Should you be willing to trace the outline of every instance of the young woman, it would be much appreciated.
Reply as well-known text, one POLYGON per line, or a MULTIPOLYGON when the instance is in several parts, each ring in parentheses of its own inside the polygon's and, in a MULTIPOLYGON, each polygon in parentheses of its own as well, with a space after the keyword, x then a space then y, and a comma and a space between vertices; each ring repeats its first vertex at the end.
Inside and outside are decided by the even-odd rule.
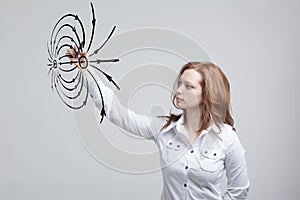
MULTIPOLYGON (((245 156, 245 151, 238 138, 233 126, 234 122, 230 114, 230 85, 225 75, 218 66, 210 62, 191 62, 184 65, 181 69, 175 82, 173 95, 173 103, 175 107, 182 110, 182 114, 178 115, 172 115, 165 117, 152 117, 137 114, 121 105, 111 89, 105 86, 100 79, 97 80, 104 97, 106 116, 111 122, 132 133, 153 140, 160 150, 162 168, 163 182, 163 191, 161 197, 162 200, 179 200, 183 199, 212 200, 227 200, 232 199, 245 200, 247 197, 249 186, 245 156), (220 183, 225 170, 228 182, 226 194, 221 195, 220 183)), ((89 91, 98 109, 102 110, 101 98, 95 82, 88 78, 89 91)), ((70 50, 69 54, 74 55, 70 50)))

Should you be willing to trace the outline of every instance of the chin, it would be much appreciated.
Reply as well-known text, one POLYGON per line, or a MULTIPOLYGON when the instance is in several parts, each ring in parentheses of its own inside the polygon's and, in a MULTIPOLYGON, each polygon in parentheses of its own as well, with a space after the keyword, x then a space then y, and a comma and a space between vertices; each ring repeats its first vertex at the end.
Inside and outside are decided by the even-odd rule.
POLYGON ((183 104, 179 102, 179 104, 177 101, 176 105, 178 109, 184 110, 185 109, 184 105, 181 105, 183 104))

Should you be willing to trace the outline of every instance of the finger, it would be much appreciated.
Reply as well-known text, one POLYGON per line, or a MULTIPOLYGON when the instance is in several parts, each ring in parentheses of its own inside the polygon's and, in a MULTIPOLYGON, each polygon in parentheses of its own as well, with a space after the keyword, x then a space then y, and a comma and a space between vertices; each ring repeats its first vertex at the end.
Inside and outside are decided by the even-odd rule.
POLYGON ((75 44, 73 49, 75 53, 79 50, 78 49, 76 45, 75 44))
POLYGON ((74 54, 72 49, 68 49, 66 55, 71 55, 69 56, 73 57, 73 53, 74 54))
POLYGON ((77 63, 78 61, 78 59, 74 58, 69 59, 74 63, 77 63))
POLYGON ((87 54, 87 52, 80 52, 80 56, 86 56, 87 54))

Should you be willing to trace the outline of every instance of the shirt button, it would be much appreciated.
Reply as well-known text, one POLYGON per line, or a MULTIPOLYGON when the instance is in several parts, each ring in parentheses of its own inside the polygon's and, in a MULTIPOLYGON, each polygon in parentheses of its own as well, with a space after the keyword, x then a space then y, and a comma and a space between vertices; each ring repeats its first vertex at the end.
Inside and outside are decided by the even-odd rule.
POLYGON ((195 151, 191 150, 191 154, 192 153, 195 151))
POLYGON ((172 142, 170 142, 169 145, 172 145, 172 142))
POLYGON ((184 184, 184 187, 187 187, 187 184, 184 184))
POLYGON ((185 169, 188 169, 188 166, 186 166, 185 169))

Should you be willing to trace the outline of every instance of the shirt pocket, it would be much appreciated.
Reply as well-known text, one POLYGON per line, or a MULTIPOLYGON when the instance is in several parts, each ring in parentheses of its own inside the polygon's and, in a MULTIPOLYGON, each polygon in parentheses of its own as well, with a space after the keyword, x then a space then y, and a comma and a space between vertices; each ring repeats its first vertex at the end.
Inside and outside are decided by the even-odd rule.
POLYGON ((184 147, 182 143, 171 140, 169 140, 166 145, 164 149, 163 148, 162 157, 163 159, 168 162, 173 162, 177 160, 181 157, 184 152, 184 147))
POLYGON ((215 148, 211 150, 206 149, 200 150, 200 154, 197 160, 199 164, 201 169, 207 172, 214 172, 218 170, 222 170, 224 167, 224 154, 222 150, 218 148, 215 148))

